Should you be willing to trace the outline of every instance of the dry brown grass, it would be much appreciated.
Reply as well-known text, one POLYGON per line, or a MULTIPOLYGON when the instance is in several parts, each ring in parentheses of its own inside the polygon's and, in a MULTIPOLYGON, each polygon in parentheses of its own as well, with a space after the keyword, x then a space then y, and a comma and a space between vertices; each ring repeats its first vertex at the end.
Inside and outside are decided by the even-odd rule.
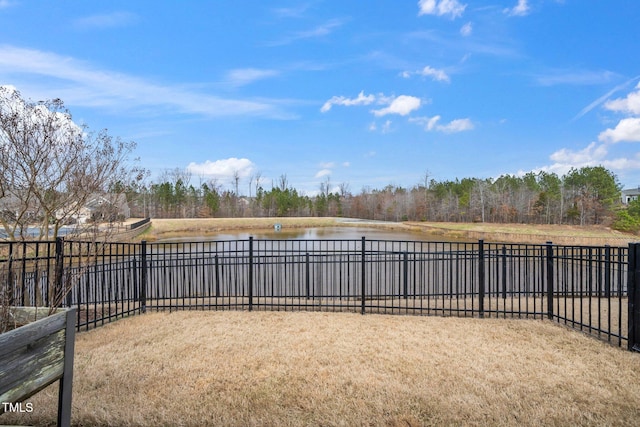
POLYGON ((223 231, 237 231, 250 230, 254 231, 265 230, 273 230, 275 224, 280 223, 282 227, 290 229, 335 226, 339 225, 338 221, 334 218, 207 218, 205 219, 153 219, 151 227, 137 238, 144 239, 151 241, 162 238, 166 238, 192 236, 205 236, 214 234, 223 231))
POLYGON ((483 239, 493 242, 504 242, 542 244, 548 241, 558 244, 569 245, 600 245, 625 246, 630 242, 635 242, 639 241, 639 236, 627 233, 620 232, 601 225, 584 226, 566 225, 524 224, 463 223, 453 223, 449 222, 435 223, 407 222, 406 225, 421 229, 424 233, 452 238, 476 240, 483 239))
MULTIPOLYGON (((640 415, 640 384, 639 355, 621 350, 548 322, 537 320, 474 319, 296 312, 179 312, 149 314, 119 321, 77 336, 74 378, 73 421, 75 425, 114 425, 118 426, 289 425, 377 425, 400 426, 437 425, 634 425, 640 415)), ((36 410, 31 414, 4 414, 0 422, 45 425, 55 422, 57 387, 52 386, 30 400, 36 410)))

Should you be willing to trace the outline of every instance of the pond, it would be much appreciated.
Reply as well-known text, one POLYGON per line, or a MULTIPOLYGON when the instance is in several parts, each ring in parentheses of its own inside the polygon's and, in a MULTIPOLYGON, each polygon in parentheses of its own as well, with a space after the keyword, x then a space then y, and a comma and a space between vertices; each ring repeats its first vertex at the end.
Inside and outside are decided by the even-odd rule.
POLYGON ((182 242, 248 240, 250 237, 263 240, 357 240, 365 237, 372 240, 419 241, 443 241, 442 237, 429 235, 424 233, 401 230, 387 230, 378 228, 359 226, 339 227, 328 227, 289 229, 284 228, 279 231, 274 230, 238 231, 228 231, 200 236, 189 236, 159 240, 159 242, 182 242))

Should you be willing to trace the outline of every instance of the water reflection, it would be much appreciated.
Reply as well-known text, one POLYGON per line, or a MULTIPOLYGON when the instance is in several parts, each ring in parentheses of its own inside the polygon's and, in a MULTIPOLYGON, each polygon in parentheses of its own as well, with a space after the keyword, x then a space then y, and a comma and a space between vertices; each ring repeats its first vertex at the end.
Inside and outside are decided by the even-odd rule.
POLYGON ((384 240, 407 240, 430 241, 442 241, 436 237, 418 232, 395 230, 387 230, 364 227, 320 227, 318 228, 288 229, 284 228, 279 231, 264 231, 266 230, 252 231, 224 232, 212 234, 187 236, 178 238, 162 239, 161 242, 218 241, 235 240, 248 240, 252 235, 254 239, 273 240, 314 240, 318 239, 327 240, 353 240, 362 238, 364 235, 367 239, 384 240))

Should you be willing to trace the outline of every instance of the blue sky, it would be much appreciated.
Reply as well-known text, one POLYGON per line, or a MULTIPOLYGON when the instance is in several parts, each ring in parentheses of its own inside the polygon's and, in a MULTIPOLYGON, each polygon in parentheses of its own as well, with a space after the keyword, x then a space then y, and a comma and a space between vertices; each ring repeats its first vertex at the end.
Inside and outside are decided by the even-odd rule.
POLYGON ((193 185, 213 177, 223 188, 233 188, 232 175, 239 173, 241 194, 248 194, 250 179, 258 174, 265 189, 285 173, 290 185, 311 195, 327 180, 332 188, 346 182, 355 194, 365 187, 382 188, 389 184, 410 187, 424 181, 425 174, 439 181, 467 177, 488 178, 543 170, 564 174, 571 167, 602 165, 615 172, 624 187, 640 186, 640 3, 636 0, 551 0, 273 1, 46 1, 0 0, 0 85, 13 85, 29 99, 62 98, 76 121, 137 143, 136 154, 156 181, 166 169, 190 169, 193 185))

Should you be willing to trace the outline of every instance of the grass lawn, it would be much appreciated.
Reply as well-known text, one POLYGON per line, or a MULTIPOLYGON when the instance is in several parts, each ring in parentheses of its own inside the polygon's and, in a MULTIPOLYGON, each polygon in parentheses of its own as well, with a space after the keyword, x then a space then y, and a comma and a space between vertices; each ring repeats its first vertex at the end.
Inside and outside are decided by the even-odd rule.
MULTIPOLYGON (((548 321, 397 316, 307 312, 194 312, 152 313, 121 320, 77 336, 72 417, 74 425, 146 426, 151 425, 180 426, 226 425, 233 426, 324 426, 519 425, 636 425, 640 416, 640 355, 602 343, 548 321)), ((34 413, 0 415, 0 423, 54 425, 58 392, 55 384, 32 398, 34 413)))

